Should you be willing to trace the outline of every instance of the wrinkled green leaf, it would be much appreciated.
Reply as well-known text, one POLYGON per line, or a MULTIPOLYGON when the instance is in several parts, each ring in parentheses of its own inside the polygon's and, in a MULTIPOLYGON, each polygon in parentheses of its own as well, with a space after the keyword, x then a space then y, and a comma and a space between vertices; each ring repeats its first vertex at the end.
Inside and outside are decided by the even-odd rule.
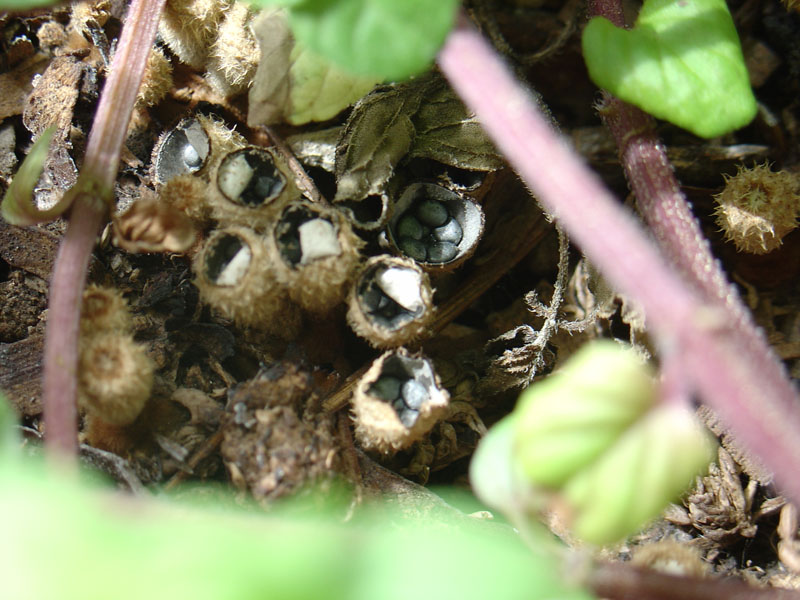
POLYGON ((451 166, 470 170, 489 171, 501 168, 504 162, 476 118, 468 113, 465 106, 444 80, 439 80, 425 98, 412 120, 416 131, 416 137, 409 155, 413 157, 429 158, 451 166))
POLYGON ((447 34, 453 26, 459 0, 251 0, 254 4, 267 5, 277 4, 290 7, 290 20, 294 34, 298 40, 321 55, 333 61, 352 73, 390 80, 399 80, 424 71, 431 65, 447 34))
POLYGON ((369 195, 382 192, 397 166, 406 156, 431 159, 457 168, 488 171, 502 167, 502 160, 475 118, 468 114, 465 107, 442 78, 434 74, 428 74, 409 81, 377 89, 356 104, 345 126, 337 147, 336 161, 337 193, 335 201, 361 200, 369 195))
POLYGON ((714 137, 746 125, 756 115, 756 102, 751 89, 736 29, 724 0, 646 0, 634 28, 630 30, 619 29, 602 17, 593 18, 584 31, 582 41, 584 58, 593 81, 621 99, 636 105, 654 116, 669 121, 703 137, 714 137))
POLYGON ((418 108, 422 97, 417 93, 408 93, 409 86, 388 86, 375 91, 357 103, 348 119, 337 147, 336 166, 337 192, 334 201, 360 200, 370 195, 380 193, 393 174, 395 167, 411 148, 415 133, 411 118, 418 108))
POLYGON ((49 221, 57 217, 70 207, 72 199, 70 195, 65 194, 60 201, 47 210, 39 210, 35 205, 33 199, 34 189, 37 184, 42 173, 45 161, 47 157, 50 143, 56 131, 56 126, 51 126, 41 134, 20 166, 9 187, 0 206, 0 214, 8 223, 24 226, 49 221))

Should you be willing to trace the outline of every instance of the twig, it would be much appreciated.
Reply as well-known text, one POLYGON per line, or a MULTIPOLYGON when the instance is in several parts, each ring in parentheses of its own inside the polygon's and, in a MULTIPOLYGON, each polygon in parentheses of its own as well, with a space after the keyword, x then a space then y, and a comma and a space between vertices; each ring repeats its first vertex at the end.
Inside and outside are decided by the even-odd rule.
POLYGON ((800 592, 786 589, 754 587, 741 582, 708 578, 681 576, 657 572, 653 570, 620 563, 598 563, 592 567, 586 582, 588 586, 597 596, 611 600, 706 600, 710 598, 724 598, 728 600, 800 600, 800 592))
POLYGON ((77 414, 76 405, 78 358, 78 339, 82 290, 85 285, 89 260, 96 236, 106 216, 116 177, 121 150, 126 136, 130 117, 157 29, 158 22, 165 0, 133 0, 129 8, 117 51, 92 125, 82 169, 77 184, 66 193, 74 196, 67 229, 56 259, 50 289, 49 312, 44 351, 43 407, 48 455, 60 458, 77 456, 77 414))
POLYGON ((726 311, 712 307, 695 291, 690 289, 659 253, 642 228, 559 137, 538 112, 528 93, 518 84, 498 56, 476 31, 463 25, 451 33, 438 58, 440 68, 469 108, 473 110, 501 152, 583 251, 601 269, 614 286, 641 303, 649 322, 664 348, 681 356, 690 384, 712 405, 748 448, 760 456, 794 500, 800 500, 800 424, 800 405, 787 382, 760 371, 761 358, 752 356, 753 349, 736 327, 739 322, 727 320, 726 311))

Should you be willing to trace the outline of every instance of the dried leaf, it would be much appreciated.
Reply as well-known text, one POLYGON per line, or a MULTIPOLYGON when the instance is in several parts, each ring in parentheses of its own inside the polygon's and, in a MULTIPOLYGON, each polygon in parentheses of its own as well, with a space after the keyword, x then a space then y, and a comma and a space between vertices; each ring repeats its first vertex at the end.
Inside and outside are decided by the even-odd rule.
POLYGON ((339 141, 336 158, 336 174, 338 185, 335 201, 360 200, 383 191, 395 168, 405 156, 428 158, 462 169, 488 171, 500 168, 504 163, 475 118, 469 114, 444 80, 434 73, 403 83, 377 89, 356 104, 339 141))
POLYGON ((25 102, 33 87, 34 76, 42 73, 47 66, 49 61, 41 55, 36 55, 11 71, 0 74, 0 119, 21 114, 25 107, 25 102))
POLYGON ((444 80, 439 79, 425 98, 413 120, 417 135, 410 153, 411 157, 429 158, 451 166, 469 170, 490 171, 502 168, 503 160, 483 130, 475 116, 468 113, 464 105, 444 80))
POLYGON ((114 243, 131 253, 148 252, 185 252, 196 240, 196 232, 191 220, 182 213, 169 206, 159 202, 155 196, 143 195, 122 215, 113 219, 114 243))
POLYGON ((289 74, 290 57, 293 41, 285 14, 282 9, 264 9, 253 24, 253 30, 260 46, 261 56, 248 97, 249 101, 248 122, 250 126, 275 123, 282 121, 288 104, 290 83, 289 74))

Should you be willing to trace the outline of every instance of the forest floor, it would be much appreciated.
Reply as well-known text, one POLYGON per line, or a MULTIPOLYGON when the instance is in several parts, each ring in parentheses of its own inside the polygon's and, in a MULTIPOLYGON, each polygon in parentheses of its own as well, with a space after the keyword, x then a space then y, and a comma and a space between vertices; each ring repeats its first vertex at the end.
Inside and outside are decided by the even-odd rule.
MULTIPOLYGON (((434 182, 480 204, 486 217, 482 237, 457 268, 426 267, 437 309, 421 330, 399 343, 429 359, 450 399, 442 418, 396 453, 370 450, 369 434, 352 424, 351 397, 369 389, 359 385, 381 353, 351 328, 345 287, 323 310, 299 310, 293 298, 271 315, 267 326, 246 326, 210 304, 194 284, 202 246, 222 224, 212 218, 200 225, 198 241, 185 253, 132 253, 115 244, 111 225, 103 233, 90 264, 89 283, 118 288, 131 310, 131 332, 156 368, 149 404, 133 424, 114 425, 81 415, 82 456, 136 494, 190 482, 222 482, 266 505, 315 483, 341 477, 353 483, 359 497, 377 493, 420 502, 430 510, 450 510, 421 485, 438 490, 466 513, 483 509, 446 490, 468 489, 468 461, 483 432, 512 408, 523 384, 545 375, 590 338, 611 337, 633 343, 645 354, 651 351, 635 307, 596 283, 596 276, 575 247, 559 261, 559 236, 509 168, 460 169, 457 149, 455 164, 444 165, 421 153, 393 165, 393 175, 404 184, 434 182), (559 294, 558 318, 565 323, 590 319, 580 331, 557 330, 544 349, 532 347, 545 308, 559 294)), ((764 255, 742 254, 723 239, 714 220, 715 196, 738 169, 766 163, 800 175, 800 16, 771 1, 730 2, 761 109, 753 124, 721 138, 705 141, 664 123, 658 127, 677 175, 720 260, 793 377, 800 377, 800 232, 789 233, 779 249, 764 255)), ((68 8, 0 18, 3 33, 0 78, 0 181, 9 182, 43 120, 62 119, 68 128, 65 154, 50 159, 50 193, 73 182, 103 77, 102 43, 77 40, 68 8)), ((611 553, 625 560, 652 543, 669 539, 694 548, 710 570, 771 584, 797 587, 800 558, 797 541, 778 526, 783 502, 767 477, 734 450, 724 451, 706 479, 655 526, 611 553)), ((634 206, 612 140, 592 106, 599 96, 583 67, 579 35, 585 16, 580 1, 467 1, 469 13, 548 107, 556 124, 620 199, 634 206)), ((118 213, 158 183, 152 157, 159 139, 185 117, 209 114, 256 146, 279 140, 300 159, 319 196, 334 198, 337 182, 320 155, 302 145, 309 139, 334 139, 327 154, 345 152, 341 125, 354 122, 347 111, 322 124, 249 129, 247 94, 224 99, 203 77, 168 53, 174 85, 157 105, 137 110, 118 179, 118 213)), ((48 283, 64 223, 19 229, 0 220, 0 385, 15 406, 32 440, 41 434, 42 348, 47 317, 48 283)), ((381 194, 356 203, 336 204, 357 234, 360 262, 374 255, 401 253, 381 232, 381 194)), ((110 39, 120 28, 113 15, 98 31, 110 39)), ((394 182, 385 194, 390 210, 396 202, 394 182)))

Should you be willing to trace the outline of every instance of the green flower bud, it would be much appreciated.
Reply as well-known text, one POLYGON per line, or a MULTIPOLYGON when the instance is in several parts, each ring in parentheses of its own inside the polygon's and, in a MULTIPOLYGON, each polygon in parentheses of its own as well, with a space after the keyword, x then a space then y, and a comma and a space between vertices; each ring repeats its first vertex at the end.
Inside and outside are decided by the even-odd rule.
POLYGON ((658 516, 668 503, 675 500, 707 466, 714 456, 714 443, 707 431, 702 428, 689 411, 680 406, 666 405, 656 408, 626 431, 613 446, 595 462, 575 475, 565 486, 563 493, 570 506, 573 532, 583 540, 600 545, 615 542, 637 531, 650 520, 658 516))
POLYGON ((526 477, 535 485, 557 488, 563 485, 580 470, 592 463, 615 442, 617 438, 653 404, 655 397, 655 385, 649 370, 631 350, 627 350, 610 341, 598 341, 587 345, 572 357, 561 371, 527 389, 522 395, 515 411, 518 415, 515 426, 515 454, 526 477))

